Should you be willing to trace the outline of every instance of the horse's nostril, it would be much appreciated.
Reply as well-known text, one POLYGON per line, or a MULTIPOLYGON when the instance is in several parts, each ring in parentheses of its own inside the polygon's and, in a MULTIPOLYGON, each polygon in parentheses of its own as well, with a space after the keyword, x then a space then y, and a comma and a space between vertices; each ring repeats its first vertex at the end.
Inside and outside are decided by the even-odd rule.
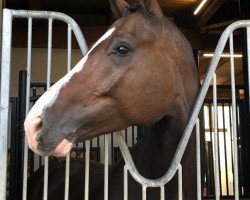
POLYGON ((33 122, 36 129, 36 130, 40 130, 42 127, 42 121, 41 117, 37 117, 36 120, 35 118, 33 122))
POLYGON ((41 138, 42 135, 40 131, 36 136, 36 138, 35 136, 36 141, 40 142, 42 137, 41 138))

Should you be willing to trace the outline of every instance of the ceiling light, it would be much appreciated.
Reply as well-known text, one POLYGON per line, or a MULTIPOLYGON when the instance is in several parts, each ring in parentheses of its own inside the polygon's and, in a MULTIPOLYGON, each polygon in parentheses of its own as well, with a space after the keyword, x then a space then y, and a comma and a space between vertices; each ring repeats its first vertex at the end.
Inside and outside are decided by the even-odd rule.
MULTIPOLYGON (((203 53, 203 56, 206 57, 212 57, 215 55, 212 53, 203 53)), ((221 54, 221 57, 228 58, 230 57, 230 54, 228 53, 224 53, 226 54, 221 54)), ((233 54, 233 57, 238 58, 242 58, 242 54, 233 54)))
POLYGON ((198 14, 199 10, 200 11, 207 1, 208 0, 202 0, 202 1, 196 9, 193 14, 195 15, 198 14))

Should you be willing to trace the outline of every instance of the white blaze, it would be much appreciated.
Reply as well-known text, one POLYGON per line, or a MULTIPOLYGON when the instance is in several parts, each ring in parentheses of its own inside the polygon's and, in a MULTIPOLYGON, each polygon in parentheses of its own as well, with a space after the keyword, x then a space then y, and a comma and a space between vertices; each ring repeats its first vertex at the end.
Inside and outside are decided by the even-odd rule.
POLYGON ((46 107, 48 107, 52 106, 58 96, 60 89, 69 82, 72 76, 82 70, 87 60, 89 55, 93 49, 109 37, 111 36, 115 29, 115 27, 113 27, 106 32, 93 46, 88 52, 79 62, 77 65, 62 78, 51 87, 40 97, 36 103, 32 108, 29 113, 26 119, 26 121, 33 121, 34 119, 42 114, 42 110, 46 107))

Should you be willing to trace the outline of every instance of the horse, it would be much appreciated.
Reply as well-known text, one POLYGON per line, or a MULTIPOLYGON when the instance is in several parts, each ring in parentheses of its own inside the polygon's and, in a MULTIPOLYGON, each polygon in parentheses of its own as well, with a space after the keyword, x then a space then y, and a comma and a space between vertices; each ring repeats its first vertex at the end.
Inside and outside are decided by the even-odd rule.
MULTIPOLYGON (((132 157, 139 172, 146 178, 155 179, 161 177, 169 167, 187 122, 199 89, 199 77, 191 46, 184 36, 171 20, 164 16, 157 0, 141 0, 133 4, 129 4, 124 0, 109 0, 111 10, 117 19, 100 39, 92 46, 88 52, 72 70, 45 92, 28 113, 24 124, 26 135, 30 148, 40 155, 46 156, 50 155, 60 157, 68 154, 74 142, 82 142, 104 134, 121 130, 133 125, 142 127, 144 138, 131 151, 132 157)), ((195 138, 193 133, 181 161, 184 170, 183 179, 183 199, 188 200, 197 199, 196 194, 195 138)), ((109 200, 123 199, 123 171, 124 161, 120 160, 110 168, 109 179, 109 200)), ((178 180, 176 174, 171 181, 165 186, 165 199, 174 200, 178 198, 178 180)), ((128 184, 128 198, 133 200, 142 198, 141 186, 129 175, 128 184)), ((103 184, 93 185, 94 191, 89 193, 89 199, 100 200, 104 197, 103 184)), ((147 188, 147 199, 160 199, 160 188, 147 188)), ((103 170, 98 170, 98 176, 103 177, 103 170)), ((99 165, 98 169, 104 167, 99 165)), ((53 173, 58 173, 55 169, 53 173)))

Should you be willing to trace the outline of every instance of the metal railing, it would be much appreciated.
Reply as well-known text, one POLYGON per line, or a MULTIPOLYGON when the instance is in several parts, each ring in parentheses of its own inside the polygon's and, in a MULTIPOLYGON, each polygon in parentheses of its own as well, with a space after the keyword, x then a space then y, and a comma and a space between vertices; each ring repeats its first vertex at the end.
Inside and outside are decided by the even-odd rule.
MULTIPOLYGON (((8 127, 9 105, 10 81, 11 52, 12 30, 12 20, 15 18, 26 18, 28 21, 28 34, 27 57, 27 72, 26 107, 26 115, 29 110, 30 85, 31 75, 32 31, 32 19, 48 19, 48 47, 47 70, 47 88, 50 87, 51 77, 51 70, 52 36, 53 20, 59 20, 66 23, 68 26, 68 33, 67 42, 68 46, 67 55, 67 68, 69 72, 71 65, 71 54, 72 30, 75 35, 77 41, 83 55, 87 53, 88 48, 86 42, 80 29, 76 22, 70 17, 64 14, 56 12, 37 11, 33 11, 15 10, 4 9, 3 14, 3 22, 2 47, 1 76, 1 110, 0 117, 1 115, 0 128, 1 126, 0 141, 0 155, 1 153, 0 162, 0 200, 6 200, 6 189, 7 167, 7 143, 8 127)), ((28 150, 27 141, 25 142, 24 159, 23 184, 23 195, 22 199, 26 199, 27 195, 27 179, 28 175, 27 173, 28 165, 27 167, 28 159, 28 150)), ((44 180, 44 200, 48 199, 47 198, 47 192, 48 170, 48 158, 45 158, 45 171, 44 180)), ((66 182, 65 187, 65 199, 67 199, 68 184, 66 182)), ((69 168, 69 160, 67 156, 67 172, 69 168)), ((68 179, 68 176, 65 178, 68 179)))
MULTIPOLYGON (((216 136, 217 126, 217 97, 216 78, 215 71, 221 55, 229 38, 230 50, 231 78, 233 123, 234 171, 234 177, 235 199, 239 200, 238 181, 238 165, 236 115, 235 85, 233 51, 233 30, 240 28, 247 28, 247 40, 248 58, 250 58, 250 21, 240 21, 232 24, 225 30, 220 39, 209 67, 207 74, 197 98, 196 102, 188 123, 185 129, 170 167, 163 177, 155 180, 151 180, 144 177, 137 171, 125 141, 121 133, 117 132, 115 135, 125 162, 124 171, 124 199, 128 199, 128 171, 136 181, 142 185, 142 199, 146 199, 147 187, 159 187, 161 194, 161 200, 165 199, 165 191, 164 187, 173 177, 178 170, 178 187, 179 199, 182 199, 182 171, 186 170, 181 167, 180 162, 185 150, 194 126, 196 125, 196 134, 197 144, 201 143, 199 140, 200 131, 198 115, 200 111, 210 84, 213 80, 213 126, 215 134, 214 141, 217 145, 218 139, 216 136)), ((71 68, 71 49, 72 31, 73 31, 83 54, 87 53, 87 45, 80 29, 73 19, 66 15, 54 12, 36 11, 20 11, 4 9, 3 18, 3 34, 1 70, 1 86, 0 127, 1 127, 0 138, 0 200, 6 200, 6 194, 7 158, 7 143, 8 125, 9 107, 11 52, 12 18, 28 18, 28 35, 27 58, 27 75, 26 114, 29 110, 30 85, 31 75, 32 23, 33 19, 48 19, 48 47, 47 70, 47 89, 51 84, 51 60, 52 40, 53 20, 59 20, 65 22, 68 26, 68 33, 67 66, 68 72, 71 68)), ((85 176, 85 200, 88 200, 89 194, 89 167, 90 141, 86 141, 85 145, 86 149, 85 176)), ((108 200, 108 139, 105 135, 105 152, 104 199, 108 200)), ((214 160, 214 171, 216 190, 216 199, 220 198, 218 158, 218 149, 215 147, 214 160)), ((27 196, 27 175, 28 148, 25 142, 24 165, 23 194, 22 199, 25 200, 27 196)), ((200 152, 199 145, 197 145, 196 156, 197 154, 197 199, 201 199, 201 182, 200 159, 200 152)), ((68 154, 66 161, 66 171, 65 192, 64 199, 68 200, 70 158, 68 154)), ((48 174, 48 156, 45 160, 44 187, 44 194, 43 199, 47 200, 48 174)), ((248 59, 248 70, 250 65, 250 59, 248 59)))

